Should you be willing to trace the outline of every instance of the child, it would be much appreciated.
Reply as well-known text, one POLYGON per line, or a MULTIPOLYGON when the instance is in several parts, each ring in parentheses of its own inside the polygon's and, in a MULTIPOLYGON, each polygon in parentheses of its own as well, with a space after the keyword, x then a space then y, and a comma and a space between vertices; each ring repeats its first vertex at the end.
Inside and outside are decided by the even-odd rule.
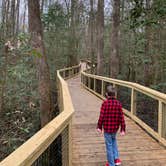
POLYGON ((119 128, 119 126, 121 126, 120 135, 125 135, 125 123, 124 116, 122 110, 122 106, 120 102, 115 98, 116 91, 115 90, 112 86, 108 86, 107 89, 106 95, 107 99, 103 102, 101 107, 100 114, 97 127, 98 132, 102 133, 102 126, 104 130, 105 145, 106 143, 107 158, 108 162, 107 162, 106 166, 111 166, 120 165, 121 163, 119 156, 116 138, 116 134, 119 128))

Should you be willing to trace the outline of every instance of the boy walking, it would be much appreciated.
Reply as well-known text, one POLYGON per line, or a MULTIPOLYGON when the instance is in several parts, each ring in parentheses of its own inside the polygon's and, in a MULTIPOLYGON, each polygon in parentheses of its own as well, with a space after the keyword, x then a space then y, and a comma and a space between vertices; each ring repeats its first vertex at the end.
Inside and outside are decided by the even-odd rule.
POLYGON ((115 97, 116 92, 114 88, 112 86, 108 86, 107 89, 106 95, 107 99, 103 102, 101 107, 100 114, 97 127, 98 132, 102 133, 102 128, 104 131, 104 135, 106 147, 107 154, 107 158, 108 162, 107 162, 106 166, 111 166, 120 165, 121 163, 120 159, 119 158, 118 148, 117 145, 116 134, 119 128, 119 126, 121 127, 120 131, 120 135, 125 135, 125 122, 121 104, 115 97))

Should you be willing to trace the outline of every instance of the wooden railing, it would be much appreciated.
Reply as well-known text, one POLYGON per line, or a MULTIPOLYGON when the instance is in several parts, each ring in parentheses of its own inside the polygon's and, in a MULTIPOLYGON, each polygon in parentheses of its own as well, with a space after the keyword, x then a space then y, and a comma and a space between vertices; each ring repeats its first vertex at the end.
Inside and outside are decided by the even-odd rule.
POLYGON ((33 164, 51 144, 64 130, 68 132, 67 136, 65 136, 65 142, 68 142, 64 144, 63 145, 64 137, 62 133, 62 151, 63 155, 62 160, 62 165, 65 166, 70 166, 72 165, 71 146, 71 126, 72 116, 74 112, 74 110, 69 92, 67 84, 64 80, 63 77, 66 79, 74 76, 78 74, 80 70, 80 65, 60 70, 57 71, 57 75, 58 81, 57 81, 59 92, 59 102, 60 114, 56 117, 27 141, 17 149, 1 162, 0 161, 0 166, 28 166, 33 164))
MULTIPOLYGON (((124 109, 124 113, 132 119, 148 132, 151 135, 165 146, 166 146, 166 94, 161 93, 159 92, 135 83, 113 79, 105 77, 89 74, 85 72, 81 72, 81 81, 83 86, 91 92, 103 99, 105 99, 104 94, 105 96, 106 86, 110 84, 115 87, 117 88, 117 96, 122 96, 122 91, 118 90, 118 89, 122 88, 126 88, 127 91, 124 93, 128 93, 128 96, 121 98, 123 99, 122 104, 126 101, 131 104, 129 106, 125 106, 129 108, 128 109, 124 109), (155 129, 146 123, 143 119, 144 119, 144 115, 143 114, 142 118, 139 117, 140 111, 143 111, 142 105, 142 103, 149 105, 151 105, 152 104, 147 102, 152 100, 154 100, 154 103, 156 103, 157 108, 155 108, 152 111, 156 112, 157 117, 153 117, 156 118, 157 127, 156 128, 158 129, 155 129), (144 101, 139 103, 140 97, 140 96, 144 96, 143 100, 147 100, 146 104, 144 101), (139 110, 137 109, 140 108, 139 110)), ((149 113, 147 108, 145 113, 144 111, 144 114, 149 113)), ((146 115, 151 119, 150 115, 146 115)), ((146 107, 146 105, 143 106, 144 107, 146 107)))

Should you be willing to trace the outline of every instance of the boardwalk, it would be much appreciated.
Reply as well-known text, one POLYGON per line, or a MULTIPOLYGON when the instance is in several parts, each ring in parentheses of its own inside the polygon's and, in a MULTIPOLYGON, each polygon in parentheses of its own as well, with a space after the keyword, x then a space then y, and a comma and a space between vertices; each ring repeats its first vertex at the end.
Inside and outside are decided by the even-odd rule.
MULTIPOLYGON (((99 109, 102 101, 98 98, 87 91, 80 86, 80 78, 78 77, 69 80, 68 83, 75 110, 75 114, 73 120, 73 127, 72 131, 73 141, 73 166, 104 166, 106 161, 106 157, 104 141, 103 137, 99 135, 96 131, 96 123, 98 119, 99 113, 99 109)), ((122 166, 166 166, 166 149, 153 139, 143 130, 132 121, 129 118, 125 117, 127 126, 127 135, 124 137, 120 137, 118 134, 118 142, 120 154, 120 158, 122 159, 122 166)))

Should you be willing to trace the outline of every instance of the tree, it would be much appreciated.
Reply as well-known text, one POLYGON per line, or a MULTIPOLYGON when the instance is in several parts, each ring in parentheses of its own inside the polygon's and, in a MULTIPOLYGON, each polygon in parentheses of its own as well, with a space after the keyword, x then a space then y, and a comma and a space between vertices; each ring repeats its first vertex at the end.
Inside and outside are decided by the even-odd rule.
POLYGON ((2 112, 4 108, 4 101, 6 89, 7 77, 7 71, 8 65, 8 61, 9 47, 10 43, 8 43, 10 42, 6 43, 4 49, 4 53, 5 61, 3 69, 3 80, 1 86, 0 102, 0 112, 2 112))
POLYGON ((70 29, 69 40, 70 38, 69 45, 69 66, 72 66, 78 64, 78 58, 77 60, 78 56, 77 58, 78 54, 77 56, 78 52, 78 39, 76 31, 76 28, 78 25, 79 18, 78 13, 78 1, 76 0, 71 0, 71 22, 70 29))
POLYGON ((87 56, 91 57, 91 61, 94 62, 95 58, 95 54, 94 56, 95 52, 94 47, 94 30, 95 32, 94 25, 94 18, 95 20, 94 15, 94 0, 90 0, 90 10, 89 25, 89 30, 90 36, 89 34, 90 37, 89 44, 88 48, 89 46, 89 55, 87 56))
POLYGON ((146 0, 146 18, 145 33, 145 54, 144 69, 144 82, 146 86, 149 86, 152 82, 152 76, 153 78, 152 72, 153 74, 152 69, 152 60, 151 56, 152 42, 151 25, 149 24, 148 20, 150 20, 151 14, 150 7, 151 9, 150 1, 152 0, 146 0))
POLYGON ((41 124, 42 128, 46 123, 48 123, 51 118, 52 107, 51 98, 50 76, 49 69, 47 62, 47 60, 45 48, 43 40, 43 33, 41 20, 40 15, 40 9, 39 0, 28 0, 29 22, 29 30, 31 34, 31 43, 33 51, 34 54, 40 55, 40 56, 36 58, 36 62, 38 78, 39 82, 38 87, 40 98, 40 112, 41 124))
POLYGON ((19 32, 19 25, 20 21, 19 23, 20 11, 19 13, 20 9, 20 0, 17 0, 16 13, 17 13, 16 20, 16 32, 15 32, 17 36, 19 32))
POLYGON ((13 36, 15 35, 15 20, 16 12, 15 8, 16 10, 15 5, 15 0, 12 0, 11 3, 11 17, 10 15, 11 19, 10 22, 11 20, 11 24, 10 31, 12 32, 10 32, 12 37, 13 36))
POLYGON ((119 73, 119 34, 120 18, 120 0, 113 0, 113 8, 112 21, 112 25, 111 40, 111 44, 110 61, 110 73, 109 73, 112 78, 117 78, 117 77, 119 73))
POLYGON ((97 22, 97 74, 101 75, 102 73, 103 75, 103 62, 104 56, 103 58, 104 54, 103 56, 104 52, 103 53, 104 48, 104 0, 98 0, 98 7, 97 22))

